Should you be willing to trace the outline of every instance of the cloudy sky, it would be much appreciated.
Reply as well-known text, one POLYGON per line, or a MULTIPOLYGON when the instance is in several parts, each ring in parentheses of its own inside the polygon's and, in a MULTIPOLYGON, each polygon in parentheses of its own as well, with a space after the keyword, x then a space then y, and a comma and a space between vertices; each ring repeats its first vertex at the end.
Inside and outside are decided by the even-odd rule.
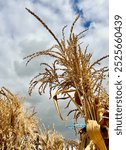
POLYGON ((72 136, 73 130, 68 129, 65 127, 67 123, 61 121, 57 115, 52 101, 48 99, 48 91, 44 96, 39 96, 37 92, 34 92, 30 98, 28 95, 28 89, 30 80, 42 70, 43 68, 39 66, 39 62, 49 62, 49 60, 45 58, 41 58, 37 60, 34 60, 26 67, 25 63, 27 62, 22 59, 28 55, 39 50, 46 49, 50 48, 51 45, 56 43, 46 29, 31 15, 25 10, 25 7, 29 8, 42 18, 44 22, 48 25, 59 39, 61 39, 61 31, 64 26, 68 25, 66 32, 66 38, 68 34, 70 26, 77 15, 79 13, 81 17, 76 25, 75 29, 75 33, 79 33, 83 29, 89 28, 85 38, 83 39, 83 43, 82 48, 89 44, 89 51, 94 54, 94 59, 102 56, 109 53, 108 52, 108 0, 53 0, 55 1, 49 0, 0 0, 0 87, 5 87, 12 91, 12 92, 21 96, 25 96, 26 98, 24 101, 26 107, 35 106, 38 113, 39 119, 46 125, 50 126, 54 123, 57 130, 63 133, 64 136, 68 138, 72 136))

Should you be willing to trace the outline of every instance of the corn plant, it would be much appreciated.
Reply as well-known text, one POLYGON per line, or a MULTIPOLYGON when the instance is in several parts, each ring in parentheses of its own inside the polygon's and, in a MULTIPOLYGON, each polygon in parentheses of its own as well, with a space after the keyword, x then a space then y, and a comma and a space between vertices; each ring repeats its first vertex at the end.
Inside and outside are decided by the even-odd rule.
MULTIPOLYGON (((39 85, 38 91, 41 96, 47 87, 48 86, 50 90, 49 93, 54 102, 56 110, 62 120, 65 120, 60 111, 58 100, 62 100, 67 103, 66 107, 68 108, 72 102, 76 105, 76 109, 69 111, 68 115, 74 112, 74 117, 76 121, 80 117, 84 119, 87 125, 88 134, 85 136, 82 134, 80 142, 80 150, 87 146, 87 143, 84 147, 84 139, 88 138, 92 139, 97 148, 100 149, 99 144, 96 140, 91 137, 90 131, 94 132, 93 126, 98 126, 99 130, 95 132, 100 138, 102 143, 105 133, 103 132, 101 137, 101 129, 106 132, 107 132, 107 140, 108 138, 108 116, 109 100, 107 92, 103 86, 103 82, 108 76, 108 66, 101 65, 102 61, 108 58, 108 55, 102 57, 98 59, 91 64, 92 54, 88 52, 88 46, 82 51, 79 41, 83 36, 87 30, 81 31, 78 35, 73 32, 75 24, 79 18, 79 16, 77 16, 70 29, 69 37, 66 41, 64 32, 66 25, 62 30, 62 38, 60 41, 58 38, 47 25, 44 21, 33 12, 27 8, 25 9, 31 14, 43 25, 56 41, 56 44, 50 48, 46 50, 42 50, 34 53, 24 58, 27 59, 27 64, 33 59, 37 57, 44 56, 48 56, 54 59, 53 63, 51 65, 46 62, 42 62, 41 65, 45 66, 45 70, 37 75, 31 80, 29 88, 29 94, 31 95, 34 88, 39 85), (93 123, 89 121, 97 121, 93 123), (52 92, 55 93, 53 96, 52 92)), ((107 146, 104 145, 102 150, 106 149, 107 146)))
POLYGON ((79 144, 75 141, 66 141, 62 135, 55 131, 55 129, 51 130, 47 129, 44 125, 40 127, 39 122, 36 116, 35 115, 36 111, 31 112, 29 107, 26 111, 23 107, 23 104, 21 103, 21 99, 12 93, 7 89, 3 87, 3 88, 0 89, 0 150, 64 150, 68 148, 69 147, 77 147, 79 144))

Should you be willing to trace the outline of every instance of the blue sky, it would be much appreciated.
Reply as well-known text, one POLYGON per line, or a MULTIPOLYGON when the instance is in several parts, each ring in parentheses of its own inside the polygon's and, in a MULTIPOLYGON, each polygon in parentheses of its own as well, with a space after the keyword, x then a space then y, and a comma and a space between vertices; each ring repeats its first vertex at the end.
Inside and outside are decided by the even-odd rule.
MULTIPOLYGON (((55 109, 52 101, 48 99, 48 91, 44 96, 39 96, 36 89, 31 97, 28 96, 28 89, 29 83, 33 76, 35 76, 39 71, 43 69, 38 64, 43 61, 49 62, 49 60, 45 58, 41 58, 32 62, 26 67, 23 58, 28 55, 39 50, 45 49, 49 48, 52 44, 55 44, 55 42, 48 32, 44 29, 38 21, 25 10, 25 7, 29 8, 42 18, 53 31, 60 40, 61 38, 61 31, 64 25, 68 25, 65 33, 68 38, 69 29, 73 21, 76 17, 77 13, 80 13, 80 18, 74 29, 75 33, 78 33, 84 29, 89 28, 85 38, 83 40, 84 44, 82 45, 82 49, 89 44, 89 51, 93 53, 93 59, 100 57, 108 53, 108 45, 109 41, 108 34, 108 0, 56 0, 52 2, 52 0, 5 0, 7 1, 0 0, 0 64, 0 87, 4 86, 9 89, 13 92, 21 96, 25 96, 26 98, 24 102, 25 107, 35 106, 38 113, 38 117, 44 123, 51 126, 54 123, 57 130, 63 133, 64 137, 69 137, 74 135, 72 130, 66 130, 65 126, 67 123, 61 121, 58 116, 55 112, 55 109), (53 114, 53 117, 50 115, 53 114)), ((61 106, 63 107, 66 105, 61 102, 61 106)), ((67 113, 62 108, 62 112, 67 113)))

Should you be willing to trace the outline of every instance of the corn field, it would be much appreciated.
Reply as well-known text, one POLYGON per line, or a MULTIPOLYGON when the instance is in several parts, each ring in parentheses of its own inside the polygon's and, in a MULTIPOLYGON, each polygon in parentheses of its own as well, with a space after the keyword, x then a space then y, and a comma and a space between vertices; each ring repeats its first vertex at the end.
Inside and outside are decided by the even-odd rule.
POLYGON ((78 133, 80 137, 79 141, 70 140, 66 140, 61 134, 55 131, 55 129, 51 130, 44 127, 40 129, 38 121, 35 116, 35 112, 31 113, 24 110, 21 102, 19 98, 15 95, 5 88, 0 88, 0 150, 65 150, 108 150, 109 148, 109 96, 104 86, 103 82, 107 80, 109 71, 108 66, 101 65, 109 56, 103 56, 92 63, 92 54, 88 52, 88 46, 82 51, 79 41, 86 33, 87 29, 77 34, 74 33, 74 27, 79 18, 79 16, 75 19, 70 29, 69 38, 66 40, 64 32, 66 25, 62 30, 62 38, 60 41, 58 38, 42 19, 33 12, 27 8, 25 9, 38 20, 42 26, 44 26, 50 34, 55 40, 56 44, 52 45, 52 47, 46 50, 42 50, 29 55, 24 58, 26 61, 26 66, 35 58, 47 56, 53 58, 53 63, 51 64, 44 62, 40 64, 45 68, 43 72, 39 72, 30 82, 29 90, 28 91, 31 96, 34 88, 38 87, 38 92, 40 95, 44 94, 47 87, 49 87, 49 97, 53 100, 55 108, 61 120, 65 120, 65 116, 62 115, 59 104, 59 100, 64 100, 62 101, 66 104, 66 108, 69 108, 72 102, 75 105, 76 109, 70 110, 67 116, 73 114, 74 119, 74 123, 78 123, 78 119, 80 118, 86 123, 86 127, 80 129, 78 133))

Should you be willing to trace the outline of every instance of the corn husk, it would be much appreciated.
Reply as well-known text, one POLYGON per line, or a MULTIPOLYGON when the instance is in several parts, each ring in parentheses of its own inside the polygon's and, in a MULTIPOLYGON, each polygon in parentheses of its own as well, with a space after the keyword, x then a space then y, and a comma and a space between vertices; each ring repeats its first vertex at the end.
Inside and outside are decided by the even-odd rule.
POLYGON ((107 150, 106 146, 100 131, 100 125, 96 122, 98 121, 92 120, 88 120, 87 123, 87 131, 90 138, 96 146, 97 148, 98 146, 99 150, 107 150))

